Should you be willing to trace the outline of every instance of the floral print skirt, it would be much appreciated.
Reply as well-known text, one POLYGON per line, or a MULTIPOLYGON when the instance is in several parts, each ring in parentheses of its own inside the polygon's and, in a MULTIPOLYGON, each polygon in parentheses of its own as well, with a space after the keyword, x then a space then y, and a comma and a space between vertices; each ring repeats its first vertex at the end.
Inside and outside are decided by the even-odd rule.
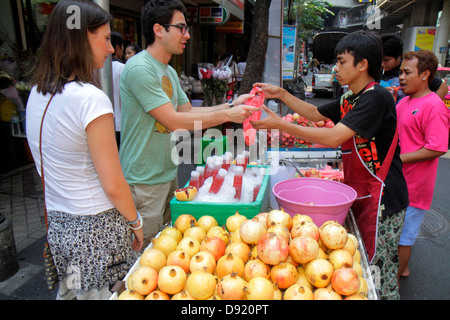
POLYGON ((59 285, 58 299, 108 299, 111 294, 109 290, 116 282, 124 278, 136 259, 131 246, 131 230, 125 218, 114 208, 94 215, 76 215, 52 211, 48 212, 48 240, 58 273, 59 285))

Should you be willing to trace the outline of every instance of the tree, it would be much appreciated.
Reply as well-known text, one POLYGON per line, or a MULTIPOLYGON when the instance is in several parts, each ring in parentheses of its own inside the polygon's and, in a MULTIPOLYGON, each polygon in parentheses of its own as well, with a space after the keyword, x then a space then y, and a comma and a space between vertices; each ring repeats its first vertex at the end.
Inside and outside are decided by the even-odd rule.
MULTIPOLYGON (((245 72, 241 84, 240 93, 246 93, 251 91, 253 83, 262 81, 265 63, 265 59, 268 41, 269 8, 272 0, 256 0, 255 5, 253 19, 252 31, 247 59, 245 72)), ((311 31, 321 29, 328 14, 333 15, 335 14, 326 8, 332 5, 326 1, 318 0, 286 0, 286 5, 284 9, 284 22, 293 26, 298 22, 299 38, 306 39, 311 36, 311 31)))
POLYGON ((245 72, 241 83, 240 90, 241 93, 246 93, 250 92, 254 83, 262 81, 263 71, 264 73, 265 58, 268 41, 269 7, 270 9, 271 0, 256 0, 253 19, 252 31, 250 40, 249 49, 247 56, 245 72))

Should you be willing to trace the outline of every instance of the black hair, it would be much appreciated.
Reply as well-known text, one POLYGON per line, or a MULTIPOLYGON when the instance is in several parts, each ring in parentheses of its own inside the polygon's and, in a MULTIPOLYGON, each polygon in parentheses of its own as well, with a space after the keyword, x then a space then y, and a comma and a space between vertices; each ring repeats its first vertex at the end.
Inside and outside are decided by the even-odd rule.
POLYGON ((127 48, 132 48, 132 49, 136 54, 140 52, 141 50, 140 46, 137 44, 131 43, 127 45, 127 48))
POLYGON ((381 38, 383 46, 383 55, 391 57, 398 58, 402 56, 403 50, 403 44, 404 44, 402 39, 399 35, 391 33, 392 34, 385 34, 381 35, 381 38))
POLYGON ((335 55, 346 53, 351 54, 354 58, 354 67, 358 63, 365 59, 368 61, 368 74, 373 77, 375 81, 380 82, 382 65, 382 43, 380 38, 376 33, 365 31, 355 31, 342 38, 336 46, 335 51, 335 55))
POLYGON ((155 41, 155 37, 153 29, 153 25, 157 23, 161 25, 170 24, 175 11, 181 11, 185 16, 186 12, 186 8, 180 0, 149 0, 142 9, 141 16, 141 21, 144 37, 146 41, 147 45, 151 45, 155 41))
POLYGON ((114 49, 115 49, 116 45, 120 46, 123 45, 124 41, 124 39, 122 35, 118 32, 116 31, 112 31, 111 34, 111 43, 114 49))

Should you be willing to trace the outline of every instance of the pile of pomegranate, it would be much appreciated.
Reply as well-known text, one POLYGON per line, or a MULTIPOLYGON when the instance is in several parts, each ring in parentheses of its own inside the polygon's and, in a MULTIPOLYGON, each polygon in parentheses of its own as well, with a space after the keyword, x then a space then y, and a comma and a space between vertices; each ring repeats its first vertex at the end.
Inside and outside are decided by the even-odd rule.
POLYGON ((273 210, 269 212, 261 213, 250 219, 237 212, 226 219, 226 226, 219 226, 215 218, 208 215, 201 216, 198 220, 191 215, 185 214, 178 217, 173 226, 165 228, 140 257, 138 265, 126 280, 126 289, 119 295, 118 300, 136 299, 141 300, 216 300, 367 300, 368 288, 360 262, 361 257, 356 237, 335 221, 327 221, 321 226, 316 226, 309 216, 298 214, 292 217, 282 210, 273 210))

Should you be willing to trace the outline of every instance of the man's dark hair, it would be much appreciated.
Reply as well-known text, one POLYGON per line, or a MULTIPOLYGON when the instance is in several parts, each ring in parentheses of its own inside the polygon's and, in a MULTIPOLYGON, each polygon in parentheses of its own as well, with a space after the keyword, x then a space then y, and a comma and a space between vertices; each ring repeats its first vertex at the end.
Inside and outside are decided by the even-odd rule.
MULTIPOLYGON (((112 31, 111 34, 111 43, 115 51, 117 45, 120 47, 124 43, 124 39, 122 35, 118 32, 116 31, 112 31)), ((115 54, 115 52, 114 51, 114 56, 115 54)))
POLYGON ((403 41, 402 39, 399 35, 391 33, 393 34, 387 34, 381 35, 381 39, 383 46, 383 55, 396 58, 396 59, 400 57, 401 58, 403 51, 403 41))
POLYGON ((154 42, 155 38, 153 30, 153 26, 157 23, 161 25, 170 24, 175 11, 181 11, 185 16, 186 12, 185 5, 179 0, 150 0, 143 8, 141 14, 141 21, 144 37, 148 46, 154 42))
POLYGON ((355 65, 365 59, 368 61, 368 74, 373 77, 375 81, 379 82, 381 77, 382 53, 382 43, 380 38, 376 33, 365 31, 356 31, 347 35, 339 41, 335 49, 335 55, 346 53, 351 54, 354 58, 354 65, 355 65))

